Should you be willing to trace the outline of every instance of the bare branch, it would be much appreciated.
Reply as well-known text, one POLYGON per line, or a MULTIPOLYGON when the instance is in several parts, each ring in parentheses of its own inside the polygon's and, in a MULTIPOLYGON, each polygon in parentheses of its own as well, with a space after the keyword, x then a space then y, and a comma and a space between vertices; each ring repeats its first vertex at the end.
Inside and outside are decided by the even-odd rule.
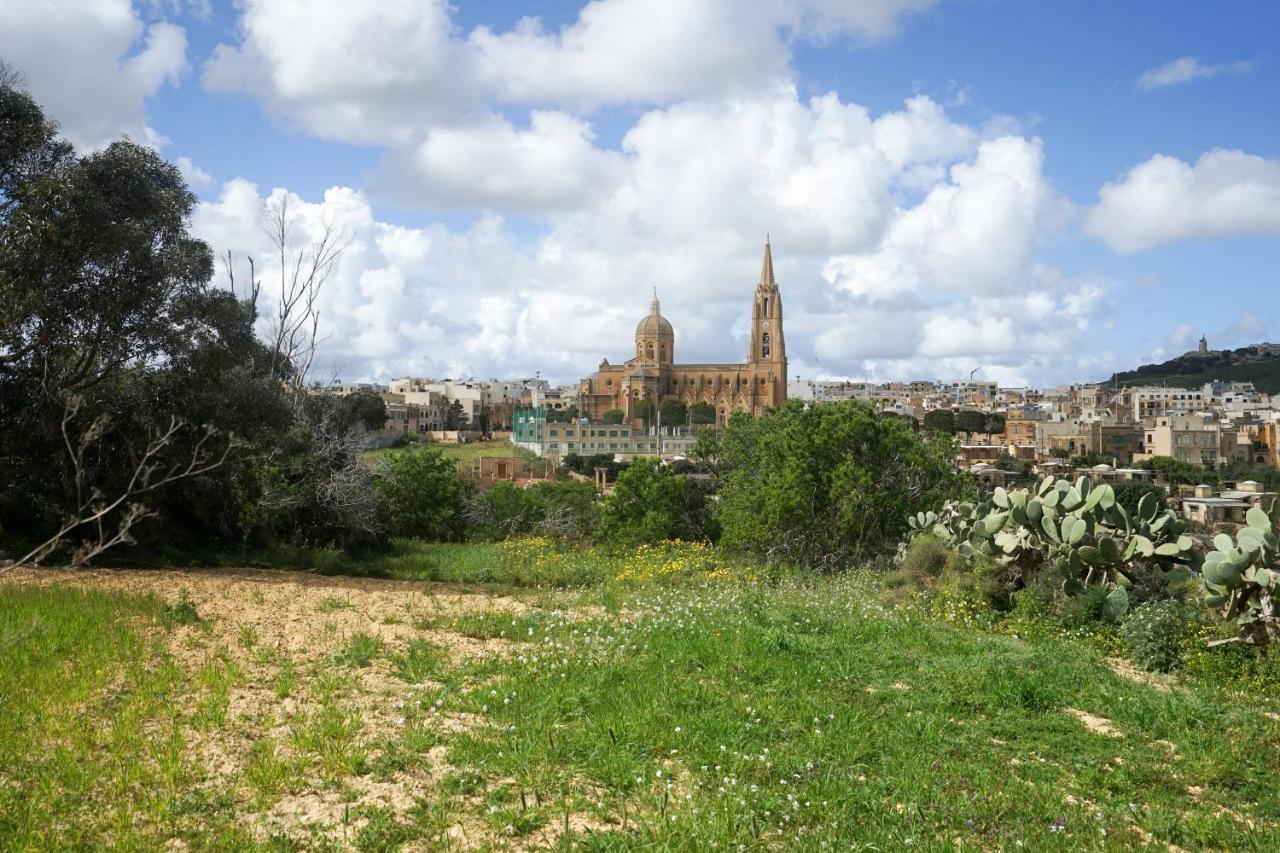
POLYGON ((54 534, 0 573, 19 565, 37 565, 58 549, 72 532, 86 528, 92 532, 72 552, 70 565, 79 566, 117 545, 132 542, 131 530, 138 522, 156 515, 137 499, 175 481, 203 474, 222 466, 237 443, 229 436, 221 453, 212 452, 207 445, 219 432, 208 426, 192 448, 189 459, 162 467, 160 455, 170 447, 184 426, 182 419, 172 417, 167 428, 152 433, 125 486, 113 498, 88 485, 89 469, 86 459, 89 452, 100 444, 110 425, 107 416, 98 416, 78 437, 72 438, 71 425, 82 407, 82 399, 72 394, 64 397, 61 430, 73 473, 75 493, 75 509, 63 522, 54 534))

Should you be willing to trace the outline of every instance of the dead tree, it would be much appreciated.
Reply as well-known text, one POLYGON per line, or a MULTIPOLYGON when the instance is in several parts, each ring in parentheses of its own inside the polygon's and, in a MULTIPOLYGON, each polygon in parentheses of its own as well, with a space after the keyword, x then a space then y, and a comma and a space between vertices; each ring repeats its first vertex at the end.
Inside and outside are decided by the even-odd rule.
POLYGON ((164 462, 162 455, 174 442, 186 426, 181 419, 172 416, 167 428, 152 432, 125 485, 110 495, 89 483, 88 453, 102 442, 110 426, 110 419, 104 415, 98 417, 78 436, 72 436, 72 424, 80 411, 83 401, 76 395, 64 397, 61 432, 72 468, 75 496, 75 509, 63 522, 55 533, 8 568, 20 565, 38 565, 61 547, 73 533, 83 537, 72 550, 69 566, 81 566, 114 546, 133 542, 131 531, 136 524, 157 514, 143 503, 145 496, 170 483, 209 472, 224 464, 236 443, 229 436, 219 454, 214 448, 219 432, 206 426, 188 455, 177 462, 164 462))
POLYGON ((288 375, 294 393, 301 392, 321 340, 318 336, 320 316, 318 300, 324 286, 335 270, 350 240, 349 236, 330 219, 323 220, 319 236, 302 249, 293 249, 296 221, 288 194, 280 194, 269 200, 265 207, 262 228, 271 241, 278 256, 280 281, 278 300, 270 320, 270 343, 273 354, 272 369, 288 375))

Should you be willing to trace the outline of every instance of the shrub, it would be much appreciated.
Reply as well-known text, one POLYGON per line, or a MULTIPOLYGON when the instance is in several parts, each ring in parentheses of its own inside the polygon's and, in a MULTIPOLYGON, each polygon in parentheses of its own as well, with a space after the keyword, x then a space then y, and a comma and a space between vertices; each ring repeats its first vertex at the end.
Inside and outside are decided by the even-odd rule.
POLYGON ((906 418, 888 417, 859 402, 805 404, 795 400, 759 418, 734 416, 724 433, 717 453, 722 480, 718 506, 724 544, 730 549, 771 560, 829 569, 891 550, 907 531, 907 515, 973 490, 973 479, 952 464, 953 442, 940 435, 923 441, 906 418))
POLYGON ((951 551, 949 545, 940 538, 931 534, 923 534, 912 539, 904 552, 896 570, 890 578, 890 584, 896 586, 906 586, 923 588, 934 586, 942 574, 951 551))
POLYGON ((474 494, 467 502, 466 515, 473 536, 483 539, 498 540, 534 533, 581 541, 590 539, 595 532, 599 517, 599 506, 594 485, 584 481, 536 483, 526 489, 504 481, 486 491, 474 494))
POLYGON ((690 507, 690 489, 686 478, 675 474, 656 460, 635 460, 618 478, 613 491, 603 505, 600 529, 601 540, 612 544, 626 546, 670 540, 703 538, 690 507))
POLYGON ((396 535, 413 536, 434 540, 453 540, 461 538, 465 530, 463 503, 468 487, 458 476, 454 463, 445 458, 437 448, 428 447, 410 449, 385 457, 376 472, 375 485, 388 517, 392 533, 396 535))
POLYGON ((1203 620, 1200 609, 1193 604, 1173 599, 1163 599, 1145 603, 1131 612, 1121 626, 1121 632, 1130 657, 1142 667, 1154 671, 1167 672, 1179 667, 1188 645, 1194 641, 1203 620))

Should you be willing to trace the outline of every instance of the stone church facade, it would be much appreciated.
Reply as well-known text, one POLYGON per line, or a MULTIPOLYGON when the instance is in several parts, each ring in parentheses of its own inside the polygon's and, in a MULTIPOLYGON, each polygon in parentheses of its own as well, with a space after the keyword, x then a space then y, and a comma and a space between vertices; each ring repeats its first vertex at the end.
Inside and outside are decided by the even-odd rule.
POLYGON ((637 404, 646 400, 656 405, 672 397, 689 404, 706 403, 715 407, 717 425, 723 426, 732 414, 740 412, 757 415, 786 401, 787 367, 783 329, 783 310, 773 268, 770 244, 766 242, 761 276, 755 290, 752 309, 752 326, 747 357, 744 363, 676 364, 675 359, 675 337, 672 325, 661 314, 656 292, 648 315, 637 324, 634 356, 621 365, 602 360, 598 371, 580 382, 579 406, 583 415, 597 421, 609 410, 620 409, 628 420, 633 417, 637 404))

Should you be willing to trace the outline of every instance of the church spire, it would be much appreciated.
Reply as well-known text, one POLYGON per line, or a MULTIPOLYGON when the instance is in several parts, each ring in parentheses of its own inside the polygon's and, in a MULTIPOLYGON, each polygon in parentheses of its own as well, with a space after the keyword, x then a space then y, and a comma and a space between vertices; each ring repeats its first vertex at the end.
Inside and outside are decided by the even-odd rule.
POLYGON ((772 290, 777 289, 773 266, 770 241, 767 234, 761 275, 758 288, 772 290))
POLYGON ((651 303, 651 315, 660 315, 660 306, 658 297, 655 286, 653 289, 653 297, 651 303))

